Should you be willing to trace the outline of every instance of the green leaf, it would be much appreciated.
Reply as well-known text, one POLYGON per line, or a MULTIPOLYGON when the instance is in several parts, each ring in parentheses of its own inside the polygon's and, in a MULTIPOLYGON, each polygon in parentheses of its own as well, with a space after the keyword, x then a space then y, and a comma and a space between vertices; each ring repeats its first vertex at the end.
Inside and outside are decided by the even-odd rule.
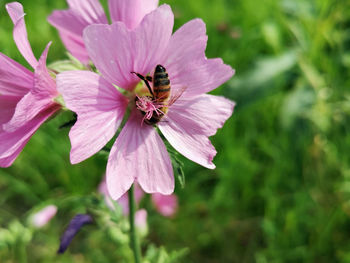
POLYGON ((184 257, 189 253, 189 249, 188 248, 184 248, 180 250, 176 251, 172 251, 169 255, 164 247, 160 247, 158 248, 153 245, 150 245, 146 253, 145 258, 145 262, 150 263, 177 263, 184 262, 184 257))
POLYGON ((165 262, 170 263, 177 263, 184 262, 183 258, 184 259, 189 253, 189 249, 188 248, 184 248, 179 250, 171 252, 167 261, 165 262))
POLYGON ((175 178, 177 178, 182 189, 185 187, 185 176, 184 169, 183 171, 184 166, 183 162, 179 159, 179 155, 177 151, 173 148, 161 133, 160 134, 160 135, 166 147, 171 159, 174 173, 175 178))
POLYGON ((183 169, 184 165, 182 161, 180 160, 179 159, 179 155, 175 150, 171 149, 168 148, 168 152, 169 152, 173 167, 175 177, 177 178, 182 189, 185 187, 185 175, 183 169))
POLYGON ((56 73, 60 73, 66 71, 79 70, 83 70, 87 68, 77 60, 73 58, 74 59, 68 60, 62 60, 54 62, 48 65, 48 68, 56 73))

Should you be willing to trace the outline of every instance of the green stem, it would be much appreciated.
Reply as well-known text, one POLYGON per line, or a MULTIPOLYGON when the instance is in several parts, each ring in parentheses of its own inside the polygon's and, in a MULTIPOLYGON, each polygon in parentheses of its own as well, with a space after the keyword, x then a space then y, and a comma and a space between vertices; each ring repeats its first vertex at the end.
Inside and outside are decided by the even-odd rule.
POLYGON ((134 189, 134 185, 132 185, 128 192, 129 202, 129 212, 130 232, 130 244, 131 248, 133 251, 134 255, 135 263, 141 263, 141 250, 139 242, 137 236, 135 225, 135 216, 134 218, 135 212, 135 208, 134 189))
POLYGON ((17 245, 15 251, 16 249, 15 253, 16 251, 16 256, 18 260, 19 263, 26 263, 27 261, 26 244, 22 241, 20 241, 17 245))

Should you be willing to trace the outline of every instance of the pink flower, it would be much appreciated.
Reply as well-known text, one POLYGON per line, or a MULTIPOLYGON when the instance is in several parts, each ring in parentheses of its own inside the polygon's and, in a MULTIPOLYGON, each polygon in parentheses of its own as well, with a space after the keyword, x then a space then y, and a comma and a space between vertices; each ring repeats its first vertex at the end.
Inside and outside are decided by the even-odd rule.
POLYGON ((157 125, 165 137, 176 150, 191 160, 207 168, 214 169, 213 158, 217 153, 208 138, 216 132, 232 114, 234 103, 222 97, 205 94, 219 86, 232 77, 235 72, 220 59, 206 59, 205 52, 207 38, 203 21, 198 19, 188 22, 172 35, 174 18, 171 8, 167 5, 163 5, 144 17, 139 26, 132 30, 126 27, 124 23, 118 22, 111 25, 91 25, 84 30, 84 40, 89 55, 102 76, 86 71, 75 71, 60 73, 57 78, 58 88, 64 99, 67 107, 78 114, 78 120, 70 132, 72 148, 71 153, 71 163, 78 163, 98 152, 115 134, 122 120, 128 101, 115 87, 115 85, 125 90, 130 99, 131 112, 128 120, 114 143, 109 156, 106 173, 108 190, 113 199, 119 199, 136 180, 145 192, 169 195, 174 191, 174 181, 171 161, 161 137, 153 126, 147 124, 141 125, 143 116, 135 104, 135 88, 141 80, 132 71, 144 75, 152 73, 157 64, 163 65, 167 70, 171 84, 172 98, 187 87, 181 97, 168 108, 166 115, 157 125))
POLYGON ((6 56, 0 53, 0 167, 7 167, 11 165, 22 150, 27 142, 42 123, 60 109, 59 105, 52 100, 58 95, 56 88, 56 84, 49 74, 46 67, 46 59, 49 47, 51 43, 49 43, 38 62, 34 56, 27 37, 27 33, 24 20, 24 14, 22 4, 15 2, 6 5, 7 10, 14 24, 13 36, 16 44, 20 52, 27 61, 34 69, 34 74, 19 64, 6 56))
MULTIPOLYGON (((88 25, 95 24, 108 24, 107 18, 101 5, 98 0, 67 0, 69 6, 69 10, 55 11, 48 17, 49 24, 50 23, 59 30, 60 36, 64 44, 71 54, 85 64, 89 63, 89 56, 85 48, 83 37, 83 31, 88 25)), ((130 29, 134 29, 140 22, 145 15, 158 7, 158 0, 109 0, 108 3, 112 22, 122 21, 130 29)))
POLYGON ((57 211, 57 207, 54 205, 49 205, 44 208, 36 213, 35 213, 31 219, 32 224, 36 227, 39 228, 44 226, 56 215, 57 211))
POLYGON ((170 217, 174 215, 175 214, 177 210, 178 204, 177 196, 173 194, 174 195, 163 195, 158 193, 154 193, 153 195, 152 193, 152 201, 156 208, 159 213, 166 217, 170 217))

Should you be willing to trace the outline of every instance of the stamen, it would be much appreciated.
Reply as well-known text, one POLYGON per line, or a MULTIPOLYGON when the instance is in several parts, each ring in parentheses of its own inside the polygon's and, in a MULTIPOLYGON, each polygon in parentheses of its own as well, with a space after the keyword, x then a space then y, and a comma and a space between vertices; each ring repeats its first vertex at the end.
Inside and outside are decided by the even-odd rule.
POLYGON ((137 109, 143 112, 144 114, 141 125, 143 124, 143 123, 146 119, 149 120, 152 118, 154 111, 158 116, 162 114, 165 115, 165 114, 161 109, 162 107, 166 107, 164 104, 160 103, 158 103, 150 97, 148 96, 143 96, 141 97, 137 96, 136 105, 137 109))

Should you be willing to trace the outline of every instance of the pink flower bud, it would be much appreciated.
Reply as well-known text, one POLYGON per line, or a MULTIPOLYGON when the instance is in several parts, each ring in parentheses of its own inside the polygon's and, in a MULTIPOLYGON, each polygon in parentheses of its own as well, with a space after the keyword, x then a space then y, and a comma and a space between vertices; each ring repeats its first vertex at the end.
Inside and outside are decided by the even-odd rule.
POLYGON ((157 193, 153 194, 152 195, 152 200, 154 204, 157 211, 164 216, 169 217, 173 216, 176 212, 177 211, 178 203, 177 196, 173 194, 171 195, 164 195, 157 193))
POLYGON ((57 212, 57 207, 54 205, 49 205, 42 209, 38 212, 33 215, 32 219, 32 223, 35 227, 39 228, 44 226, 54 217, 57 212))
POLYGON ((145 209, 141 209, 137 211, 136 210, 135 217, 135 224, 141 234, 145 234, 147 231, 147 211, 145 209))

